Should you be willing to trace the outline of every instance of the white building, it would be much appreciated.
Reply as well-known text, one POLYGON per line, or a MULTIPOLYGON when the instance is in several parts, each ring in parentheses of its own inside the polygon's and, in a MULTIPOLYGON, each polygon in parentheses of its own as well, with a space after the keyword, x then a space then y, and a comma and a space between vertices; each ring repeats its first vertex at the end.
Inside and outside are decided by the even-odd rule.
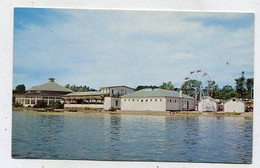
POLYGON ((218 111, 218 102, 214 99, 208 96, 204 96, 200 102, 198 104, 198 111, 203 112, 214 112, 218 111))
POLYGON ((120 109, 121 105, 120 96, 125 95, 125 94, 134 92, 134 89, 126 86, 113 86, 109 87, 102 87, 100 91, 82 92, 76 92, 65 95, 63 98, 65 100, 65 104, 64 107, 67 108, 96 108, 108 110, 115 109, 120 109))
POLYGON ((244 101, 237 99, 239 98, 232 98, 228 100, 224 103, 224 112, 245 112, 246 108, 245 102, 242 102, 244 101))
POLYGON ((183 94, 183 95, 175 91, 172 91, 160 89, 144 89, 122 96, 121 99, 121 110, 130 111, 169 111, 190 110, 194 110, 195 108, 195 99, 189 96, 183 94))
POLYGON ((48 106, 57 101, 61 101, 62 100, 61 97, 69 93, 72 93, 73 91, 58 84, 54 82, 55 78, 49 78, 49 82, 36 86, 32 87, 32 88, 26 91, 26 93, 22 94, 15 95, 15 102, 23 105, 24 106, 33 106, 37 104, 39 102, 37 101, 42 101, 48 106))
POLYGON ((122 85, 124 86, 118 86, 102 87, 100 90, 100 92, 108 95, 111 97, 119 97, 125 95, 129 93, 131 93, 135 91, 133 88, 126 86, 122 85))

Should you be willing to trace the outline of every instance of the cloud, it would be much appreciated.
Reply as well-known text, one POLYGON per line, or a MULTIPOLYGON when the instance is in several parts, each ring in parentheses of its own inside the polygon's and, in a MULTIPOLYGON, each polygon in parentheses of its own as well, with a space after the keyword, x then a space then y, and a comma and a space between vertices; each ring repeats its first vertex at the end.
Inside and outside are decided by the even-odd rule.
POLYGON ((236 29, 231 29, 228 24, 217 24, 209 26, 205 25, 205 20, 218 19, 233 22, 248 14, 235 14, 172 12, 117 11, 91 10, 54 10, 53 8, 47 18, 41 17, 46 22, 30 22, 21 18, 18 21, 23 23, 23 28, 15 27, 14 36, 14 86, 21 83, 22 79, 29 81, 27 86, 32 86, 45 81, 51 76, 57 78, 57 82, 64 85, 68 83, 80 85, 89 85, 95 88, 103 86, 123 84, 133 87, 143 84, 159 85, 163 82, 171 80, 178 85, 183 82, 186 75, 192 70, 201 69, 209 73, 214 80, 220 85, 233 84, 236 76, 240 71, 253 72, 253 22, 246 26, 237 24, 236 29), (226 62, 230 62, 228 67, 226 62))

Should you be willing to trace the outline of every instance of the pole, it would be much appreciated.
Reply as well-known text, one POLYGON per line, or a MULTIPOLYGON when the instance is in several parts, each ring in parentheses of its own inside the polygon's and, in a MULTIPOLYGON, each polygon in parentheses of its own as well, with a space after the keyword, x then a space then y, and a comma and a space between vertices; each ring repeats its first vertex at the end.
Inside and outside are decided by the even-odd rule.
POLYGON ((180 111, 182 111, 182 91, 180 91, 180 111))

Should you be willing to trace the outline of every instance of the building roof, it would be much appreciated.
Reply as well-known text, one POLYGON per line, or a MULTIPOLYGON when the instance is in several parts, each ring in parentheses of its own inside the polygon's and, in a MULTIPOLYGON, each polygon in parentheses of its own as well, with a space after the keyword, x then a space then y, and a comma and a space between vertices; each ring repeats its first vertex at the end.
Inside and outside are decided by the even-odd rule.
POLYGON ((238 98, 231 98, 227 100, 223 103, 226 103, 230 101, 235 100, 243 103, 246 103, 238 98))
MULTIPOLYGON (((122 96, 122 98, 138 98, 155 97, 178 97, 178 98, 180 97, 180 93, 175 91, 166 90, 162 89, 154 89, 148 88, 150 89, 144 89, 134 92, 130 93, 126 95, 122 96)), ((184 94, 182 94, 182 98, 195 99, 191 97, 184 94)))
POLYGON ((220 102, 218 101, 217 100, 212 98, 213 97, 207 96, 203 96, 201 101, 200 102, 203 100, 209 99, 210 100, 215 102, 216 103, 220 102))
POLYGON ((17 94, 13 96, 18 97, 33 96, 43 96, 54 97, 52 96, 60 97, 65 96, 63 95, 68 93, 61 93, 63 94, 59 93, 43 93, 45 92, 39 93, 30 93, 29 92, 22 94, 17 94))
POLYGON ((101 87, 101 89, 106 88, 112 88, 123 87, 135 90, 136 89, 123 85, 119 85, 121 86, 113 86, 105 87, 101 87))
POLYGON ((49 78, 49 82, 45 83, 41 85, 35 86, 28 90, 31 91, 50 91, 65 92, 73 92, 73 91, 56 83, 54 82, 54 78, 49 78))
POLYGON ((76 92, 70 93, 64 96, 67 96, 65 97, 76 96, 96 96, 103 95, 105 94, 99 91, 88 91, 86 92, 76 92))

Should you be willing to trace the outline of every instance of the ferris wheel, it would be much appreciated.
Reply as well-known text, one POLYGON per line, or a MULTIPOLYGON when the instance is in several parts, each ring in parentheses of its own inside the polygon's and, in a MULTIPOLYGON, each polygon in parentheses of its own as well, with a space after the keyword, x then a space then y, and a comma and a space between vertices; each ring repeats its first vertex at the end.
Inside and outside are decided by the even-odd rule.
POLYGON ((185 78, 185 84, 183 88, 184 91, 190 96, 194 97, 196 101, 198 101, 202 100, 202 97, 205 96, 210 96, 212 97, 213 90, 213 86, 214 82, 211 79, 209 75, 205 71, 199 70, 194 70, 196 71, 191 71, 185 78))

